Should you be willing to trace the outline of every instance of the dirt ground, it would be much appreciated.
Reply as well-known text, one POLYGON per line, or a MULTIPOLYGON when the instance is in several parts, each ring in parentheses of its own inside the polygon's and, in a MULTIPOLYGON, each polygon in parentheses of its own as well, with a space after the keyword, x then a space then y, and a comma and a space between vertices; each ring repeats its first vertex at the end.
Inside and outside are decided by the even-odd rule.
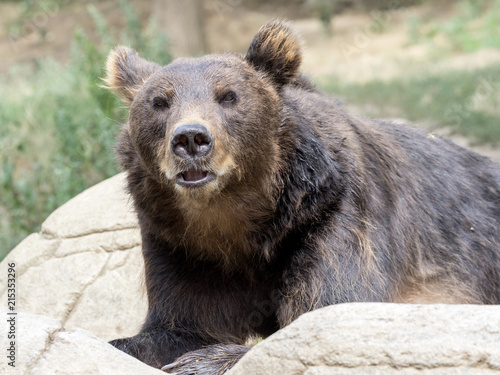
MULTIPOLYGON (((249 9, 244 7, 241 0, 210 0, 205 2, 205 19, 206 37, 209 51, 214 52, 234 51, 243 53, 260 26, 271 18, 291 18, 304 40, 304 56, 303 69, 315 80, 320 80, 322 76, 334 74, 352 82, 364 82, 374 79, 389 79, 400 76, 418 75, 423 67, 435 71, 455 69, 473 69, 500 62, 500 50, 482 50, 472 54, 457 54, 444 61, 436 61, 433 55, 439 46, 433 45, 408 43, 408 25, 412 17, 430 15, 444 21, 453 17, 453 8, 417 7, 391 11, 366 13, 348 12, 335 17, 329 33, 316 18, 296 18, 296 9, 278 9, 268 6, 261 9, 249 9)), ((8 28, 19 16, 19 6, 13 3, 0 3, 0 74, 5 73, 13 64, 33 62, 37 58, 49 56, 64 62, 69 56, 70 45, 76 27, 81 27, 92 36, 94 26, 86 8, 89 1, 76 2, 69 6, 61 8, 49 1, 47 7, 36 9, 31 17, 20 28, 29 34, 15 40, 8 34, 8 28)), ((114 30, 120 30, 125 24, 114 0, 96 2, 96 7, 100 10, 114 30)), ((140 11, 140 18, 145 21, 151 16, 152 2, 133 0, 132 4, 140 11)), ((475 149, 500 163, 500 150, 483 146, 475 149)), ((464 137, 451 136, 454 141, 463 146, 470 146, 464 137)), ((441 133, 449 135, 444 128, 441 133)), ((362 109, 352 108, 361 113, 362 109)))

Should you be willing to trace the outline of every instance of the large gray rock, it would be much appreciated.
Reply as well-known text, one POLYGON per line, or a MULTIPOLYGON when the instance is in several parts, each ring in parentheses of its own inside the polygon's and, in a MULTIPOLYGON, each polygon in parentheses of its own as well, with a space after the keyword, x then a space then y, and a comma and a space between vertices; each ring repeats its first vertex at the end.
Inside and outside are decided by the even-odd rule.
POLYGON ((258 344, 244 356, 227 375, 267 375, 271 374, 284 375, 304 374, 308 375, 339 374, 396 374, 400 375, 421 374, 498 374, 500 370, 500 306, 448 305, 401 305, 393 304, 361 303, 331 306, 305 314, 288 326, 258 344))
POLYGON ((43 223, 41 233, 32 234, 17 246, 3 261, 0 276, 0 304, 5 305, 7 300, 6 291, 7 263, 16 263, 17 310, 51 317, 61 321, 63 329, 84 328, 104 340, 136 334, 145 318, 147 305, 142 288, 143 264, 141 253, 141 241, 136 216, 124 188, 125 184, 124 175, 120 174, 85 191, 58 209, 43 223))
MULTIPOLYGON (((65 329, 59 321, 48 317, 23 313, 17 313, 17 351, 15 368, 10 367, 4 357, 0 363, 0 374, 46 375, 61 374, 81 375, 100 374, 104 375, 123 374, 159 375, 164 373, 159 370, 155 369, 116 349, 89 332, 80 328, 65 329)), ((3 334, 0 340, 2 349, 8 349, 7 336, 3 334)), ((6 319, 2 319, 2 328, 7 324, 6 319)), ((5 310, 0 310, 1 316, 6 316, 5 310)))
MULTIPOLYGON (((41 374, 162 374, 159 370, 150 367, 107 344, 108 340, 136 334, 145 318, 147 306, 142 288, 143 270, 140 235, 136 216, 124 189, 125 181, 121 174, 90 188, 58 209, 43 223, 41 232, 28 237, 13 250, 0 265, 0 305, 7 305, 7 271, 9 263, 15 263, 16 279, 16 308, 19 313, 16 318, 16 368, 9 367, 6 360, 1 361, 0 374, 41 374)), ((10 346, 6 335, 2 333, 0 343, 5 351, 10 346)), ((7 332, 7 317, 2 322, 2 332, 7 332)), ((6 312, 0 311, 5 318, 6 312)))
MULTIPOLYGON (((140 252, 141 243, 136 217, 124 188, 124 175, 118 175, 87 190, 54 212, 43 225, 41 232, 28 237, 2 261, 0 271, 0 306, 7 305, 7 263, 16 263, 16 306, 19 311, 17 329, 17 372, 12 372, 5 360, 0 362, 0 373, 37 374, 91 374, 160 373, 106 344, 109 339, 135 335, 144 319, 147 307, 142 288, 143 262, 140 252)), ((344 304, 323 309, 304 315, 290 325, 257 345, 231 370, 231 374, 311 374, 491 374, 500 372, 500 306, 484 306, 362 304, 344 304)), ((4 333, 0 339, 1 348, 8 348, 7 338, 4 333)), ((2 332, 7 332, 6 319, 2 319, 2 332)))

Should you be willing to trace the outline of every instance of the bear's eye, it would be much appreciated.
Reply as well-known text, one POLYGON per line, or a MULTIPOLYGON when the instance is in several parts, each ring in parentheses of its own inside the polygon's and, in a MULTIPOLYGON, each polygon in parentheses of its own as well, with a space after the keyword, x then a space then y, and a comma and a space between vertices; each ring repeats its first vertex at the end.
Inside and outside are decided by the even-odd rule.
POLYGON ((162 97, 155 97, 152 101, 152 107, 157 110, 163 110, 168 108, 169 106, 168 100, 162 97))
POLYGON ((229 91, 223 95, 219 101, 222 104, 233 104, 235 103, 237 98, 236 93, 232 92, 234 91, 229 91))

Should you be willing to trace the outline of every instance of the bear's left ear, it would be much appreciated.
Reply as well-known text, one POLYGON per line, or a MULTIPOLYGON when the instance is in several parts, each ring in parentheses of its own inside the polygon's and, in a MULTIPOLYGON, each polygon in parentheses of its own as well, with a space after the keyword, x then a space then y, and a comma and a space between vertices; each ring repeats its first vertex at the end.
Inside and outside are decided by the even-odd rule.
POLYGON ((130 48, 122 46, 118 46, 110 52, 106 64, 107 75, 104 81, 106 85, 105 87, 117 93, 124 101, 127 105, 131 104, 135 97, 149 77, 161 67, 157 64, 141 58, 136 51, 130 48))
POLYGON ((301 53, 301 41, 289 23, 278 20, 269 22, 261 28, 254 38, 245 57, 246 60, 258 70, 267 73, 279 87, 285 84, 292 78, 298 74, 302 58, 301 53))

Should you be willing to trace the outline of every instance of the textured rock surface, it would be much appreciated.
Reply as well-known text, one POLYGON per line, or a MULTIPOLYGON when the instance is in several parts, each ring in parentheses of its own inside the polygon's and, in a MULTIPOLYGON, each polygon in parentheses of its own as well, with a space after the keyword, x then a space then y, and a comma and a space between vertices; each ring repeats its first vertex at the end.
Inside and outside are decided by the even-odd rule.
POLYGON ((304 315, 290 325, 258 344, 244 356, 227 375, 266 374, 305 374, 309 375, 338 374, 472 374, 498 374, 500 370, 500 306, 448 305, 346 304, 321 309, 304 315))
POLYGON ((140 252, 140 236, 135 215, 124 189, 124 175, 121 174, 90 188, 55 211, 45 222, 40 233, 30 235, 12 251, 2 263, 0 275, 0 302, 3 306, 7 302, 6 291, 7 263, 14 262, 16 266, 17 310, 51 317, 59 320, 65 329, 78 327, 86 329, 104 340, 136 334, 146 314, 146 302, 141 285, 143 262, 140 252))
MULTIPOLYGON (((138 374, 145 375, 164 374, 159 370, 152 368, 114 348, 87 331, 79 328, 69 329, 64 329, 59 321, 48 317, 23 313, 18 313, 18 345, 16 365, 15 369, 9 366, 4 360, 0 361, 0 374, 26 374, 42 375, 65 374, 79 375, 98 374, 106 375, 115 374, 138 374)), ((5 335, 2 335, 1 342, 2 348, 8 348, 5 335)), ((1 316, 6 316, 5 310, 0 310, 1 316)), ((2 326, 7 323, 2 320, 2 326)))
MULTIPOLYGON (((106 340, 136 334, 145 316, 146 302, 141 285, 143 263, 140 253, 140 236, 134 212, 124 191, 124 175, 118 175, 87 190, 54 212, 43 225, 40 233, 31 235, 9 254, 0 266, 0 306, 5 306, 7 301, 6 291, 7 263, 16 262, 17 328, 17 367, 15 372, 0 360, 0 374, 139 374, 161 373, 112 348, 106 340)), ((344 304, 323 309, 304 315, 295 322, 257 345, 236 365, 230 374, 305 374, 309 375, 338 374, 500 374, 500 306, 357 304, 344 304)), ((6 335, 2 334, 0 340, 1 348, 8 348, 6 335)), ((2 333, 7 331, 6 319, 2 319, 0 326, 2 333)))

